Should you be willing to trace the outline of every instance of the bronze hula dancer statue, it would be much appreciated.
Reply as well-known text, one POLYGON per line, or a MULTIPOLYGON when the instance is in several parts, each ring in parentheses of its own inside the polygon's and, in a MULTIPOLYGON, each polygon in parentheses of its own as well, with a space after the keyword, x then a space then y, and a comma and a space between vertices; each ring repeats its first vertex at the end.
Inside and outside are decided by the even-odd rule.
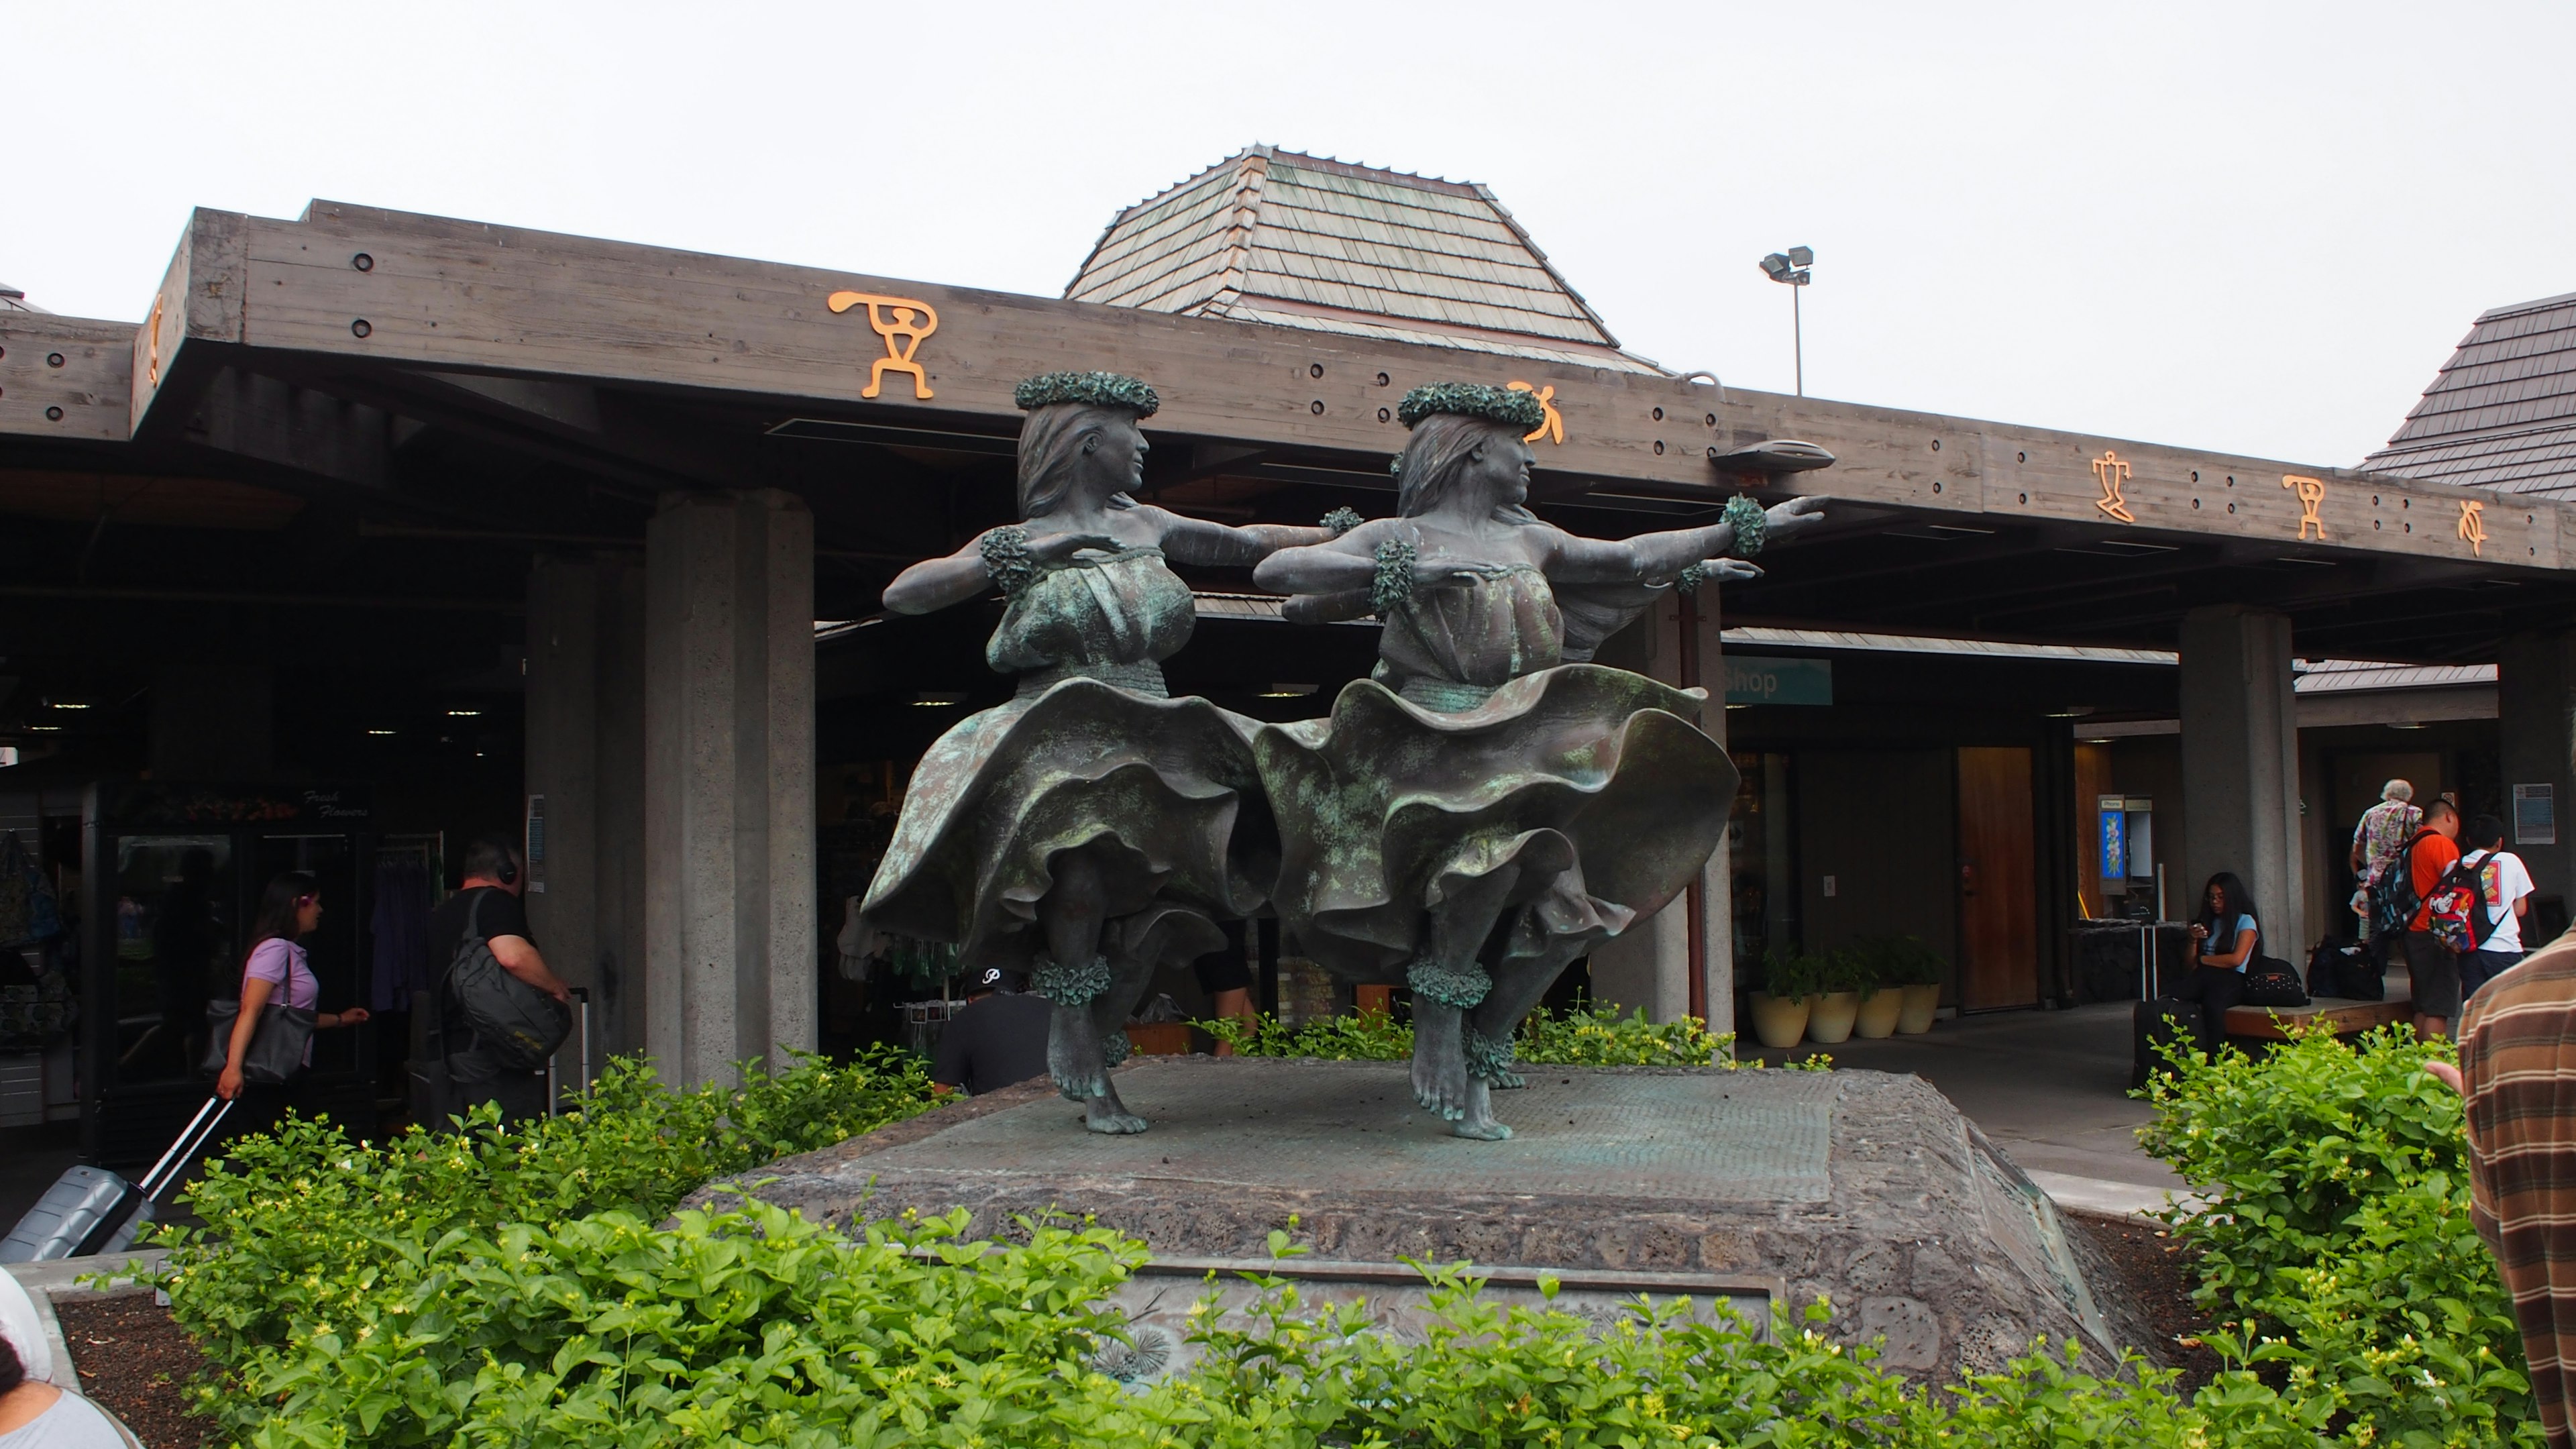
POLYGON ((1399 517, 1366 523, 1330 541, 1279 550, 1255 569, 1262 588, 1298 596, 1291 617, 1331 618, 1364 594, 1384 623, 1375 676, 1345 687, 1327 719, 1259 728, 1254 739, 1282 846, 1273 904, 1306 953, 1348 980, 1407 983, 1413 991, 1415 1095, 1462 1136, 1495 1140, 1511 1134, 1490 1112, 1490 1089, 1521 1085, 1511 1069, 1513 1031, 1567 964, 1665 906, 1704 865, 1723 831, 1737 777, 1723 750, 1695 725, 1707 695, 1591 663, 1563 663, 1569 634, 1558 593, 1576 605, 1582 655, 1668 588, 1752 571, 1704 562, 1816 521, 1822 500, 1796 499, 1768 511, 1742 499, 1715 525, 1614 541, 1582 538, 1539 520, 1524 507, 1533 453, 1523 438, 1543 417, 1527 394, 1453 382, 1413 390, 1400 411, 1413 436, 1398 463, 1399 517))
POLYGON ((1284 546, 1330 539, 1331 529, 1216 525, 1134 501, 1148 447, 1138 424, 1159 408, 1155 391, 1136 379, 1098 372, 1049 374, 1022 383, 1017 497, 1025 523, 988 530, 951 555, 911 566, 885 592, 888 609, 915 615, 1002 593, 1008 606, 986 652, 992 669, 1019 677, 1015 699, 962 721, 931 747, 915 771, 888 851, 861 909, 866 926, 959 945, 961 966, 1026 969, 1054 1006, 1048 1057, 1052 1078, 1067 1097, 1084 1103, 1090 1130, 1126 1134, 1148 1125, 1119 1102, 1107 1069, 1127 1054, 1123 1026, 1159 961, 1184 962, 1223 946, 1215 921, 1245 917, 1261 905, 1276 869, 1275 841, 1247 738, 1252 725, 1200 698, 1169 698, 1159 664, 1187 644, 1195 621, 1192 592, 1165 563, 1243 567, 1284 546))

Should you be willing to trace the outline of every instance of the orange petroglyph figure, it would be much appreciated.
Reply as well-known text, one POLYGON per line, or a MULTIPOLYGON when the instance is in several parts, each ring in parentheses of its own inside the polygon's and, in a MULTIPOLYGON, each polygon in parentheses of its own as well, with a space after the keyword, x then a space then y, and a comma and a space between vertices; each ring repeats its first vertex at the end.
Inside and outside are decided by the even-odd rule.
POLYGON ((162 298, 156 296, 149 323, 148 338, 147 387, 157 387, 160 356, 160 334, 164 303, 162 298))
POLYGON ((870 327, 884 340, 888 356, 873 361, 868 384, 860 396, 873 400, 880 395, 884 373, 892 371, 911 375, 916 401, 933 398, 924 367, 915 360, 918 347, 939 327, 936 311, 926 303, 916 300, 841 290, 829 296, 828 306, 835 315, 865 304, 870 327))
POLYGON ((2119 459, 2114 451, 2106 450, 2105 454, 2091 463, 2103 490, 2103 497, 2096 502, 2096 508, 2120 522, 2134 524, 2136 519, 2125 504, 2122 490, 2132 471, 2130 463, 2119 459))
POLYGON ((2317 541, 2325 541, 2325 532, 2320 515, 2321 504, 2327 488, 2322 479, 2286 474, 2282 480, 2282 485, 2293 490, 2302 508, 2299 532, 2300 541, 2305 541, 2309 535, 2309 529, 2313 526, 2317 541))
POLYGON ((2473 555, 2482 556, 2482 544, 2488 538, 2483 521, 2483 505, 2481 501, 2462 499, 2460 503, 2460 514, 2457 524, 2457 537, 2472 543, 2473 555))
POLYGON ((1536 388, 1524 381, 1507 382, 1507 390, 1533 393, 1543 412, 1543 421, 1537 428, 1524 435, 1524 442, 1535 442, 1544 437, 1559 445, 1565 441, 1565 431, 1561 415, 1553 403, 1554 389, 1552 384, 1536 388))

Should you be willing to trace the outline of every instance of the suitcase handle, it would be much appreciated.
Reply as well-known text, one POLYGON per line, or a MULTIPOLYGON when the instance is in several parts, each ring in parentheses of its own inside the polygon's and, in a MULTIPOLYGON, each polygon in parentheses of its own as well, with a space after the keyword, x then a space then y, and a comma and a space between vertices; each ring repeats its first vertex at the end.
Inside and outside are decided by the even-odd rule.
POLYGON ((212 1136, 234 1105, 234 1101, 211 1096, 164 1155, 137 1186, 144 1201, 154 1201, 176 1178, 203 1143, 212 1136))

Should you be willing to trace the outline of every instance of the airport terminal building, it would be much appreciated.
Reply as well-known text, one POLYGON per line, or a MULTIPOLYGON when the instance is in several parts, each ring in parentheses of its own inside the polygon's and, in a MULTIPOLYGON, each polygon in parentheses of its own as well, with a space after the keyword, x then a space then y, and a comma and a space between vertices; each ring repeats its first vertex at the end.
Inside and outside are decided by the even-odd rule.
MULTIPOLYGON (((468 837, 500 828, 527 842, 531 917, 552 965, 594 1000, 595 1052, 648 1051, 674 1080, 718 1078, 743 1057, 881 1038, 905 989, 937 993, 935 942, 885 972, 840 958, 837 938, 924 747, 1012 686, 983 663, 998 604, 909 619, 878 603, 893 573, 1011 517, 1016 382, 1055 368, 1111 368, 1157 386, 1149 501, 1232 523, 1391 513, 1403 392, 1445 378, 1525 386, 1547 400, 1531 506, 1603 536, 1710 521, 1733 494, 1829 496, 1829 522, 1763 559, 1764 578, 1673 600, 1605 645, 1600 659, 1712 692, 1743 779, 1727 844, 1687 899, 1591 959, 1595 996, 1727 1026, 1760 951, 1914 933, 1953 963, 1944 999, 1964 1012, 2063 1005, 2135 989, 2078 968, 2074 923, 2132 908, 2183 916, 2205 875, 2234 869, 2263 902, 2272 955, 2350 928, 2342 842, 2389 775, 2504 816, 2554 909, 2576 893, 2576 850, 2560 841, 2576 708, 2576 296, 2485 315, 2385 451, 2353 470, 1749 391, 1631 354, 1488 189, 1255 147, 1116 215, 1059 299, 985 292, 318 202, 292 222, 199 210, 136 323, 0 309, 0 876, 0 933, 18 946, 0 965, 0 1121, 81 1115, 109 1161, 164 1139, 195 1098, 185 1037, 261 883, 289 866, 321 873, 328 913, 311 950, 327 999, 384 1013, 317 1046, 317 1077, 347 1121, 398 1103, 406 1005, 432 969, 409 939, 468 837), (2104 857, 2106 800, 2129 848, 2104 857)), ((1193 644, 1167 665, 1171 687, 1263 719, 1310 717, 1375 659, 1374 624, 1293 625, 1244 573, 1205 572, 1193 644)), ((1255 923, 1268 1000, 1299 995, 1296 942, 1255 923)))

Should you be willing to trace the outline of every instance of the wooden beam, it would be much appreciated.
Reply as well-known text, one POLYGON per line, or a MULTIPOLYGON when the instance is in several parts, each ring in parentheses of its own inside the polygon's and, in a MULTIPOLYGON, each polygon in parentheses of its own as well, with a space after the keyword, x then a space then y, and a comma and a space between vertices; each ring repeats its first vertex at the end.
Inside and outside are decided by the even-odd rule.
MULTIPOLYGON (((2294 552, 2451 559, 2483 572, 2576 566, 2576 505, 2314 466, 1907 411, 1716 388, 1667 377, 823 271, 315 201, 297 223, 199 212, 155 307, 165 330, 154 355, 231 347, 315 354, 388 366, 712 394, 839 417, 916 425, 1016 419, 1010 390, 1024 376, 1061 368, 1108 368, 1147 377, 1166 399, 1155 430, 1232 444, 1383 459, 1405 440, 1393 408, 1409 386, 1450 378, 1551 388, 1565 437, 1538 441, 1541 492, 1581 479, 1712 498, 1733 490, 1709 460, 1765 437, 1806 438, 1840 456, 1834 469, 1780 480, 1775 491, 1817 493, 1925 514, 2052 522, 2087 533, 2165 541, 2228 539, 2294 552), (2484 504, 2482 544, 2460 537, 2461 503, 2484 504), (2304 526, 2298 478, 2323 485, 2315 524, 2304 526)), ((153 425, 156 396, 137 369, 136 431, 153 425)))
POLYGON ((124 442, 129 436, 130 399, 127 375, 133 336, 132 324, 13 311, 0 313, 0 436, 87 442, 124 442))

